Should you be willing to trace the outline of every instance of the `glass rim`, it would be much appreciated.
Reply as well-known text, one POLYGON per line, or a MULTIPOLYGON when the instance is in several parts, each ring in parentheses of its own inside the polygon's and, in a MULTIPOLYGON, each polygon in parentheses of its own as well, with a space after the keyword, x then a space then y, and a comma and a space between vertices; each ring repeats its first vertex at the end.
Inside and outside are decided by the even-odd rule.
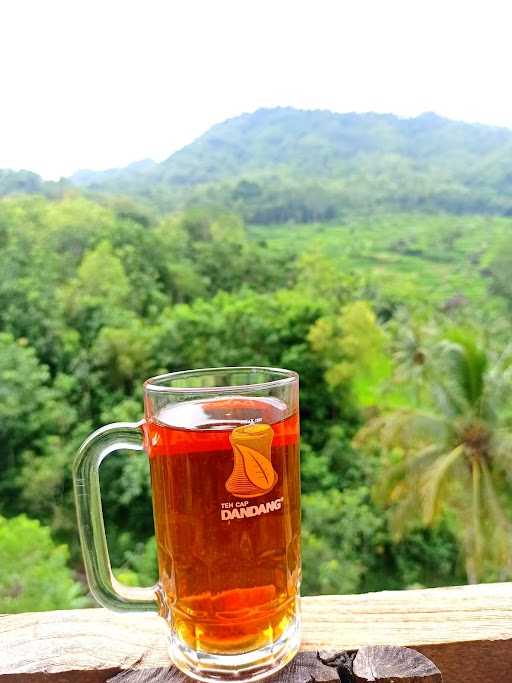
POLYGON ((288 385, 299 380, 298 372, 281 368, 258 366, 227 366, 224 367, 200 368, 166 373, 148 378, 143 384, 144 391, 175 394, 201 394, 222 393, 236 391, 255 391, 288 385), (281 376, 265 382, 256 382, 248 384, 235 384, 216 386, 194 387, 176 387, 170 386, 164 383, 177 379, 223 372, 231 373, 244 372, 262 372, 273 373, 281 376))

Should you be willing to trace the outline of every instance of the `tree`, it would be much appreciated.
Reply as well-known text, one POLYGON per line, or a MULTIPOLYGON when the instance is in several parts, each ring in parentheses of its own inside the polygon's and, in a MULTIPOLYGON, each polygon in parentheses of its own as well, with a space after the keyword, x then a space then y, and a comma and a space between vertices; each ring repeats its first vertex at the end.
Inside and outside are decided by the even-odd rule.
POLYGON ((93 361, 94 367, 102 369, 101 377, 105 386, 110 387, 114 390, 122 389, 127 396, 133 392, 135 381, 142 383, 155 369, 152 362, 152 347, 155 330, 148 324, 136 317, 126 316, 121 325, 117 327, 104 326, 99 332, 92 347, 93 361))
POLYGON ((395 461, 393 466, 383 468, 383 480, 378 489, 378 498, 386 504, 393 506, 393 526, 397 539, 420 518, 422 525, 430 526, 447 514, 453 517, 462 540, 468 581, 475 582, 488 576, 503 578, 512 575, 510 535, 511 531, 509 496, 511 492, 509 473, 512 462, 512 429, 511 410, 512 348, 508 348, 497 357, 477 342, 471 332, 454 330, 444 336, 431 360, 430 378, 431 398, 428 405, 386 413, 371 420, 360 432, 356 441, 360 444, 377 440, 383 448, 393 449, 390 459, 395 461))
POLYGON ((416 406, 420 406, 422 399, 429 388, 429 378, 430 362, 435 352, 433 345, 439 333, 435 325, 427 325, 412 318, 407 310, 402 307, 395 314, 388 324, 386 329, 392 336, 391 351, 394 369, 391 381, 400 385, 403 392, 416 406))
POLYGON ((305 594, 334 593, 344 594, 358 591, 370 563, 370 559, 375 547, 381 542, 384 531, 384 521, 371 504, 369 488, 362 486, 341 492, 333 488, 321 493, 304 494, 303 499, 303 543, 304 585, 303 590, 305 594))
POLYGON ((66 566, 68 551, 66 545, 56 545, 52 539, 48 528, 43 526, 36 520, 32 520, 23 515, 9 519, 0 516, 0 565, 2 569, 0 576, 0 612, 6 613, 27 612, 77 608, 85 606, 87 602, 84 596, 81 584, 74 580, 70 569, 66 566))
POLYGON ((319 249, 306 252, 301 256, 296 264, 297 274, 297 287, 302 288, 309 293, 331 302, 333 306, 338 307, 352 300, 362 289, 362 278, 351 272, 346 272, 343 263, 337 262, 330 257, 324 255, 319 249))
POLYGON ((503 297, 509 308, 512 308, 512 282, 510 276, 512 265, 512 238, 507 234, 499 240, 490 251, 486 259, 486 266, 491 277, 491 291, 503 297))
POLYGON ((26 339, 16 341, 8 334, 0 333, 0 461, 2 469, 2 476, 0 482, 0 510, 8 510, 16 499, 17 481, 21 454, 30 448, 39 449, 41 443, 47 435, 68 433, 76 418, 74 409, 66 403, 59 391, 50 385, 50 374, 47 367, 38 362, 34 349, 27 346, 26 339))
POLYGON ((0 196, 19 193, 43 193, 44 183, 40 176, 32 172, 24 170, 19 171, 15 171, 7 169, 0 169, 0 196))
POLYGON ((255 365, 289 367, 298 371, 303 381, 301 392, 302 404, 301 413, 304 420, 303 429, 317 444, 326 438, 322 424, 336 416, 338 400, 319 379, 322 374, 322 362, 318 355, 311 350, 306 341, 311 326, 325 310, 325 303, 295 291, 279 291, 275 293, 260 294, 248 290, 232 294, 220 293, 208 301, 199 299, 190 305, 183 304, 165 310, 158 321, 154 342, 154 359, 158 367, 169 370, 214 366, 255 365))
MULTIPOLYGON (((368 301, 354 301, 345 305, 339 313, 320 318, 311 329, 308 338, 314 350, 321 354, 326 364, 326 381, 333 389, 344 390, 349 387, 362 406, 373 406, 381 397, 382 384, 391 374, 391 362, 388 351, 389 341, 368 301)), ((390 401, 393 397, 389 392, 386 399, 390 401)))
POLYGON ((59 297, 71 322, 81 335, 83 345, 88 345, 96 336, 103 325, 108 324, 113 326, 130 317, 130 284, 121 260, 115 254, 109 241, 103 240, 93 250, 86 252, 77 272, 77 276, 65 284, 60 290, 59 297))

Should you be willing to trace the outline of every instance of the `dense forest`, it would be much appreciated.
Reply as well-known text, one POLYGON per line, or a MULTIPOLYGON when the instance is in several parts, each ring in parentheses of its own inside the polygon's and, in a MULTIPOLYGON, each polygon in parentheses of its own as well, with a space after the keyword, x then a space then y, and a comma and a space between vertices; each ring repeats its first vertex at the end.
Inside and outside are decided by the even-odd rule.
POLYGON ((271 223, 289 221, 308 222, 342 217, 351 211, 400 210, 440 211, 460 214, 478 212, 507 214, 512 211, 511 191, 512 131, 493 127, 450 121, 430 112, 409 120, 389 114, 339 114, 326 111, 302 111, 291 108, 274 108, 243 115, 214 126, 201 137, 160 164, 146 160, 119 170, 100 173, 78 172, 70 181, 93 192, 126 192, 164 210, 199 204, 219 204, 241 214, 249 223, 271 223))
MULTIPOLYGON (((72 457, 90 431, 108 422, 140 419, 143 379, 161 372, 219 365, 273 365, 297 370, 301 377, 303 528, 303 593, 341 593, 511 579, 512 349, 509 338, 512 309, 512 219, 506 216, 512 197, 507 161, 512 132, 451 122, 432 115, 406 120, 380 115, 342 115, 281 109, 262 111, 223 123, 161 165, 147 162, 117 172, 83 173, 57 183, 46 183, 33 173, 0 172, 0 347, 0 613, 91 605, 84 582, 70 481, 72 457)), ((107 460, 102 469, 102 490, 111 556, 117 577, 128 584, 154 582, 156 569, 148 464, 143 454, 126 453, 107 460)))
POLYGON ((51 197, 77 186, 92 198, 106 194, 130 195, 160 214, 197 206, 219 207, 239 214, 247 223, 312 222, 344 218, 355 212, 369 214, 382 211, 419 211, 433 213, 512 215, 512 130, 453 121, 429 112, 409 120, 389 114, 342 114, 325 111, 304 111, 291 108, 273 108, 242 115, 214 126, 199 138, 160 163, 149 160, 138 161, 124 168, 98 172, 84 170, 58 182, 44 182, 35 173, 0 171, 0 196, 19 191, 38 192, 51 197))

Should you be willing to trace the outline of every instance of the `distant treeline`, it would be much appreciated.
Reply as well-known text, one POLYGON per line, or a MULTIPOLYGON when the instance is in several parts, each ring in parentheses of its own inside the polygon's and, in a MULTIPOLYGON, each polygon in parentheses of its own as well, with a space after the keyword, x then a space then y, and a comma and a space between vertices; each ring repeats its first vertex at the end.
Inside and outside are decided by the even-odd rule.
POLYGON ((213 127, 205 134, 160 164, 147 160, 132 164, 125 168, 99 172, 81 171, 56 183, 45 182, 29 171, 0 171, 0 196, 16 193, 38 193, 54 197, 78 188, 93 198, 103 194, 123 195, 138 199, 161 213, 192 207, 218 207, 237 212, 249 223, 261 224, 328 221, 341 218, 348 214, 387 211, 417 211, 431 213, 512 215, 512 130, 449 121, 432 113, 405 120, 392 115, 366 114, 336 114, 324 111, 300 111, 289 108, 276 108, 243 115, 213 127))

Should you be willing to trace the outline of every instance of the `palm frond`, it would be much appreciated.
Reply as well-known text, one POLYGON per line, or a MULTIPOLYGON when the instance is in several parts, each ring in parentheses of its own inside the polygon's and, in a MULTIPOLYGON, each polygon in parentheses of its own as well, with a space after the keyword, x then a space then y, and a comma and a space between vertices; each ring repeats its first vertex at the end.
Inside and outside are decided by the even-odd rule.
POLYGON ((419 483, 419 490, 423 521, 425 525, 431 525, 438 515, 442 507, 441 495, 449 470, 464 453, 464 445, 459 445, 447 453, 437 456, 432 464, 421 472, 419 483))
POLYGON ((414 497, 410 496, 403 498, 393 509, 390 516, 390 527, 391 537, 394 542, 398 542, 408 531, 416 526, 418 522, 418 508, 414 497))
MULTIPOLYGON (((388 483, 395 482, 388 495, 387 504, 393 504, 390 520, 390 529, 393 540, 400 540, 407 531, 422 521, 422 507, 420 500, 421 481, 426 472, 430 471, 439 456, 439 449, 434 447, 426 448, 422 453, 401 463, 403 476, 397 481, 396 476, 399 472, 398 467, 390 477, 388 483)), ((431 521, 435 521, 433 516, 431 521)))
POLYGON ((493 460, 493 465, 497 466, 502 470, 512 477, 512 430, 505 428, 495 429, 492 435, 491 445, 493 460))
POLYGON ((446 441, 451 430, 449 423, 445 418, 425 412, 401 410, 371 419, 358 433, 355 438, 355 444, 360 445, 378 439, 380 444, 389 448, 397 447, 407 451, 414 448, 446 441))
POLYGON ((374 499, 379 505, 386 506, 396 503, 411 494, 417 505, 417 481, 421 472, 425 470, 440 451, 440 447, 436 445, 426 447, 410 458, 403 458, 400 462, 389 467, 384 467, 384 473, 374 487, 373 492, 374 499))
POLYGON ((478 409, 484 389, 484 381, 488 363, 487 353, 477 345, 471 334, 458 330, 454 330, 446 335, 446 339, 441 344, 446 366, 454 385, 461 393, 468 405, 478 409))
POLYGON ((463 399, 460 394, 451 387, 443 375, 439 378, 439 373, 434 377, 431 388, 432 396, 434 402, 439 412, 447 417, 456 417, 465 411, 465 404, 463 399))
POLYGON ((484 396, 486 413, 486 418, 493 421, 503 412, 503 407, 509 403, 512 396, 512 344, 509 344, 496 360, 486 373, 484 392, 484 396))
POLYGON ((506 567, 510 568, 511 560, 511 541, 512 525, 504 510, 498 495, 493 479, 491 471, 486 463, 482 461, 481 465, 484 497, 488 520, 489 535, 486 545, 486 556, 495 557, 495 564, 504 568, 506 567))

